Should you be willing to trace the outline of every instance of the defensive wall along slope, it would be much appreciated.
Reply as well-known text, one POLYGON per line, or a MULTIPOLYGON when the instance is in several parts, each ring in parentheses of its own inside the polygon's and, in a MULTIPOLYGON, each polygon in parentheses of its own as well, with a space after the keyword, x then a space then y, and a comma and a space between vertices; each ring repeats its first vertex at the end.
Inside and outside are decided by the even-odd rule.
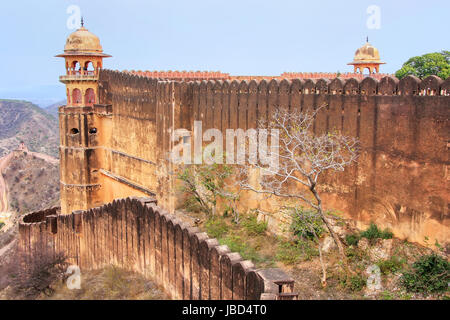
POLYGON ((67 215, 58 215, 59 207, 25 215, 19 224, 20 248, 28 253, 37 250, 49 250, 49 252, 64 252, 71 263, 80 266, 81 272, 113 265, 137 272, 149 277, 165 289, 172 299, 234 300, 285 299, 297 299, 297 294, 293 293, 294 281, 280 269, 255 269, 251 261, 244 261, 238 253, 230 252, 227 246, 220 245, 216 239, 211 239, 197 228, 188 226, 156 205, 156 200, 149 198, 128 198, 114 201, 106 205, 85 211, 77 211, 67 215))

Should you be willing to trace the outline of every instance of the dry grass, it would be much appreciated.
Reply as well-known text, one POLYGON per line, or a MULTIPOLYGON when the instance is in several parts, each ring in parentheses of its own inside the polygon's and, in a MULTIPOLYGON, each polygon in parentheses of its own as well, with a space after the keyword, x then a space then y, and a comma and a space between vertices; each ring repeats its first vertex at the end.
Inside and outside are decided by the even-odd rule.
POLYGON ((56 284, 54 294, 49 297, 42 295, 37 299, 52 300, 161 300, 168 299, 168 296, 157 286, 153 282, 134 272, 124 270, 117 267, 111 266, 99 270, 84 272, 81 275, 81 288, 77 289, 69 290, 65 282, 60 282, 56 284))

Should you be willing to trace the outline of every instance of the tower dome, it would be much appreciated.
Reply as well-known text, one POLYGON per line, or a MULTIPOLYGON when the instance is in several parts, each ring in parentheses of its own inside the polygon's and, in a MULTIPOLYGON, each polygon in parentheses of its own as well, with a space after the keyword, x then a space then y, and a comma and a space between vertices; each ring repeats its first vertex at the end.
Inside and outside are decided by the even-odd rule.
POLYGON ((380 60, 379 50, 370 44, 367 39, 366 43, 363 46, 356 50, 353 61, 347 64, 354 66, 354 70, 355 74, 358 70, 362 73, 364 69, 369 69, 369 73, 379 72, 379 66, 385 63, 380 60))
POLYGON ((74 32, 69 35, 66 41, 64 49, 64 53, 56 56, 57 57, 82 56, 101 57, 106 58, 111 56, 103 53, 103 49, 100 43, 100 39, 95 35, 87 30, 84 26, 84 22, 82 18, 81 23, 81 27, 74 32))
POLYGON ((373 46, 368 42, 366 42, 362 47, 356 50, 354 58, 354 61, 378 63, 380 63, 380 57, 378 49, 373 46))
POLYGON ((100 39, 95 35, 82 26, 81 28, 70 34, 66 41, 66 44, 64 48, 64 53, 85 53, 83 54, 90 53, 102 53, 103 51, 102 47, 100 43, 100 39))

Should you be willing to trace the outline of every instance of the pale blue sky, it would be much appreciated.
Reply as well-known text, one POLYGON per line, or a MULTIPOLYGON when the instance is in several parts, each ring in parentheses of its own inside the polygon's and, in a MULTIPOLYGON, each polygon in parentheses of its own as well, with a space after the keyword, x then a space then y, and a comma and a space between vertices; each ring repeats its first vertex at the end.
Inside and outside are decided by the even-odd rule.
POLYGON ((74 30, 67 29, 66 22, 70 15, 66 11, 70 5, 79 5, 85 20, 85 26, 100 38, 105 52, 114 56, 104 62, 104 67, 112 69, 159 70, 206 70, 227 72, 236 75, 277 75, 283 72, 347 72, 353 69, 346 64, 352 60, 355 50, 364 43, 366 35, 380 51, 382 60, 388 63, 381 68, 382 73, 394 73, 409 57, 426 53, 450 49, 449 30, 450 2, 446 0, 417 1, 413 0, 348 0, 344 1, 328 0, 317 1, 287 0, 270 1, 262 0, 205 0, 137 1, 49 0, 45 1, 1 0, 0 5, 0 98, 24 98, 44 104, 64 97, 64 86, 58 82, 58 76, 64 73, 63 59, 53 57, 63 51, 66 37, 74 30), (366 11, 370 5, 377 5, 381 10, 381 29, 368 29, 366 23, 369 15, 366 11))

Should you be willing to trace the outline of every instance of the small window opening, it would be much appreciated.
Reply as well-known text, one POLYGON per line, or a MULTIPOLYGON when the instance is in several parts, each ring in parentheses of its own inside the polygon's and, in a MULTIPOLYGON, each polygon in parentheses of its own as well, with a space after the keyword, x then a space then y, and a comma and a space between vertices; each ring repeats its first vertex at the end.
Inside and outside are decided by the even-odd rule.
POLYGON ((97 132, 97 128, 91 128, 90 130, 89 128, 89 133, 92 134, 96 134, 97 132))
POLYGON ((78 134, 79 132, 80 131, 76 128, 72 128, 70 131, 71 134, 78 134))

